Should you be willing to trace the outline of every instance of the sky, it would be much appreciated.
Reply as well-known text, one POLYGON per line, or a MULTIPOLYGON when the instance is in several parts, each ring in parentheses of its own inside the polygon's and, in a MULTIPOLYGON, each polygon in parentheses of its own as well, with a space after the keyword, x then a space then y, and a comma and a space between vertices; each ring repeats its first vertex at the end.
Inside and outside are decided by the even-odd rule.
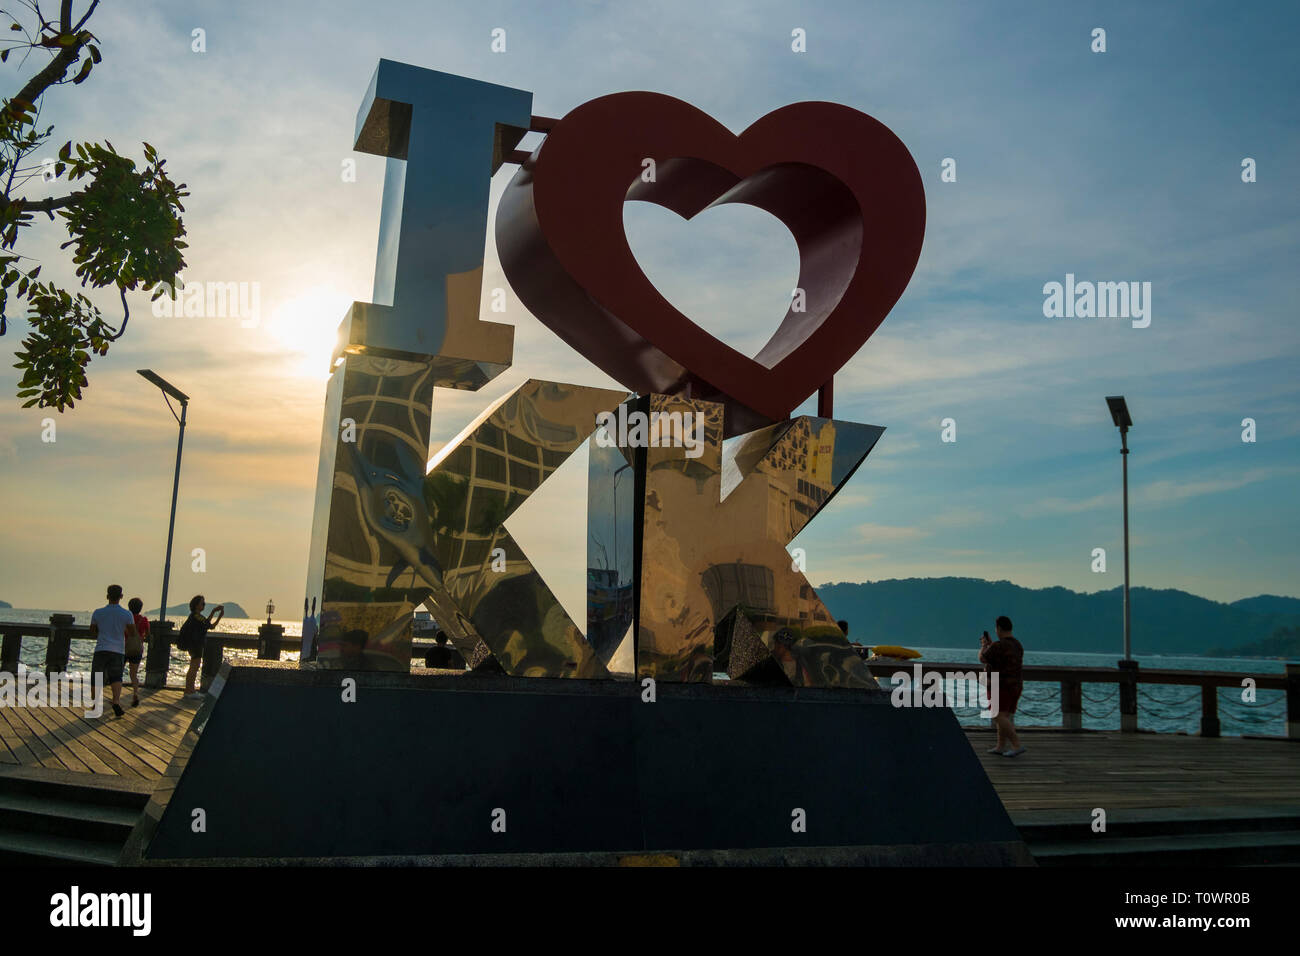
MULTIPOLYGON (((248 282, 258 289, 258 318, 153 316, 146 295, 134 296, 128 334, 91 364, 84 399, 68 412, 19 408, 12 359, 0 363, 0 598, 17 606, 80 609, 98 605, 110 580, 158 605, 177 432, 160 394, 134 373, 150 367, 190 395, 169 604, 199 593, 257 612, 269 597, 289 611, 303 593, 329 350, 349 303, 371 299, 384 160, 350 150, 356 112, 379 57, 532 91, 534 114, 560 116, 593 97, 624 90, 655 90, 690 102, 737 132, 775 108, 801 100, 834 100, 877 117, 907 145, 923 175, 928 210, 925 243, 914 277, 891 314, 835 379, 835 416, 886 427, 882 440, 845 488, 797 540, 813 583, 953 575, 1096 592, 1122 583, 1120 454, 1103 397, 1123 393, 1131 410, 1130 500, 1133 585, 1181 589, 1225 602, 1261 593, 1299 595, 1300 398, 1296 260, 1300 259, 1300 62, 1294 54, 1300 8, 1290 3, 1016 3, 380 2, 102 2, 90 23, 104 56, 86 83, 47 92, 40 118, 56 125, 50 155, 66 140, 106 140, 138 158, 145 140, 165 156, 174 179, 186 182, 187 281, 248 282), (1044 285, 1075 279, 1151 283, 1149 327, 1123 319, 1046 317, 1044 285), (495 28, 505 29, 505 53, 490 49, 495 28), (1254 159, 1256 182, 1242 182, 1243 159, 1254 159), (1106 52, 1093 52, 1095 28, 1105 29, 1106 52), (793 30, 805 31, 806 51, 792 50, 793 30), (1242 441, 1245 418, 1255 421, 1255 442, 1242 441), (1095 548, 1106 549, 1106 571, 1095 571, 1095 548), (956 441, 943 441, 944 419, 954 420, 956 441)), ((643 269, 675 305, 732 346, 754 353, 784 315, 799 267, 793 239, 780 223, 752 207, 722 206, 687 222, 659 207, 629 202, 624 225, 643 269)), ((455 436, 485 406, 531 376, 610 388, 616 384, 534 319, 508 290, 506 314, 483 317, 516 325, 514 366, 479 392, 436 392, 432 448, 455 436)), ((584 474, 580 461, 560 471, 508 525, 572 611, 582 599, 584 474)), ((43 262, 42 277, 74 283, 60 223, 41 223, 23 236, 18 250, 43 262)), ((8 96, 44 62, 37 55, 0 67, 8 96)), ((507 288, 489 227, 483 288, 507 288)), ((27 328, 14 316, 0 349, 11 357, 27 328)), ((60 195, 67 185, 36 180, 25 196, 60 195)), ((493 181, 493 205, 515 168, 506 165, 493 181)), ((110 316, 119 309, 115 294, 92 294, 110 316)))

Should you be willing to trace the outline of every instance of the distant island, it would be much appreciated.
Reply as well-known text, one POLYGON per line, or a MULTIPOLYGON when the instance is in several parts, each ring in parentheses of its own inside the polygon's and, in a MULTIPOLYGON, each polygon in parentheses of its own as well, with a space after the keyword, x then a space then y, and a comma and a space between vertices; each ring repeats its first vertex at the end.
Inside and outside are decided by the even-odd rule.
POLYGON ((4 601, 0 601, 0 609, 9 609, 14 606, 9 603, 4 601))
POLYGON ((1300 628, 1292 627, 1281 627, 1271 637, 1258 641, 1230 648, 1215 647, 1206 652, 1206 656, 1221 657, 1258 657, 1275 658, 1279 657, 1300 658, 1300 628))
MULTIPOLYGON (((948 577, 897 579, 860 583, 831 583, 818 586, 817 592, 833 615, 850 623, 850 640, 867 645, 876 643, 939 647, 977 646, 982 630, 994 631, 994 618, 1002 613, 1013 619, 1016 636, 1031 650, 1122 653, 1123 616, 1121 587, 1088 595, 1060 587, 1030 589, 1004 581, 948 577)), ((1282 630, 1300 627, 1300 598, 1264 595, 1224 604, 1175 589, 1160 590, 1139 587, 1131 589, 1133 653, 1170 655, 1283 656, 1298 654, 1282 630)))
MULTIPOLYGON (((234 618, 246 618, 250 616, 235 602, 224 602, 225 609, 225 617, 234 618)), ((167 611, 168 617, 183 617, 188 616, 189 612, 188 602, 170 606, 167 611)), ((146 617, 153 619, 160 617, 159 609, 152 609, 146 613, 146 617)), ((205 616, 217 604, 222 602, 210 602, 206 603, 205 616)))

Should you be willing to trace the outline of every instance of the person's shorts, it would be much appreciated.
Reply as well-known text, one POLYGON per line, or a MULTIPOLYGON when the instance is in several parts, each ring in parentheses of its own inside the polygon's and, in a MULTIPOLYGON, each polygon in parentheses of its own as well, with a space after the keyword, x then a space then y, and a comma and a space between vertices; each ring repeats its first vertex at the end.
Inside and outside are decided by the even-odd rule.
POLYGON ((124 659, 127 664, 139 664, 143 658, 143 650, 142 652, 134 655, 126 655, 124 659))
POLYGON ((92 657, 92 663, 91 667, 92 673, 103 673, 105 685, 122 682, 125 659, 124 654, 107 651, 95 651, 92 657))
POLYGON ((999 681, 999 713, 1015 714, 1023 689, 1023 683, 1019 681, 999 681))
POLYGON ((192 663, 202 660, 203 654, 203 648, 201 644, 197 647, 191 648, 188 652, 192 663))

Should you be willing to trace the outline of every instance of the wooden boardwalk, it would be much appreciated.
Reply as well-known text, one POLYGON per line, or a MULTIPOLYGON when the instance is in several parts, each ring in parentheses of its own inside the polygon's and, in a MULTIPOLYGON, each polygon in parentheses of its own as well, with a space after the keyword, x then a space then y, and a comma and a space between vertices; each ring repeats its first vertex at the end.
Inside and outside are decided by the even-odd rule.
MULTIPOLYGON (((183 700, 181 689, 141 689, 139 707, 127 709, 123 718, 115 718, 107 705, 104 717, 85 717, 81 708, 19 707, 0 707, 0 771, 5 764, 150 781, 160 779, 198 707, 199 700, 183 700)), ((123 693, 123 706, 130 703, 130 690, 123 693)))
MULTIPOLYGON (((1009 812, 1116 809, 1289 806, 1300 810, 1300 743, 1276 740, 1101 732, 1069 733, 1041 729, 1020 732, 1028 753, 1014 759, 986 754, 994 739, 988 730, 968 730, 966 734, 1009 812)), ((88 718, 72 708, 0 708, 0 763, 148 781, 160 779, 196 710, 198 701, 183 700, 180 689, 142 690, 140 707, 127 710, 123 718, 88 718)))
POLYGON ((1068 733, 1050 730, 1020 730, 1020 739, 1027 753, 1012 759, 986 753, 995 740, 991 730, 966 731, 995 789, 1013 818, 1022 811, 1107 809, 1267 807, 1288 806, 1300 813, 1300 742, 1285 739, 1211 738, 1170 734, 1103 732, 1068 733))

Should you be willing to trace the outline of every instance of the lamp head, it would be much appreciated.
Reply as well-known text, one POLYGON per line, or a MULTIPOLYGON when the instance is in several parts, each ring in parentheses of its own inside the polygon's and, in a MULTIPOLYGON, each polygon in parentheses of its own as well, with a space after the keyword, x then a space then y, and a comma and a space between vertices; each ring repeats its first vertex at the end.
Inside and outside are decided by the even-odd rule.
POLYGON ((1133 425, 1124 396, 1108 396, 1106 400, 1114 425, 1125 431, 1133 425))
POLYGON ((183 404, 188 403, 189 397, 151 370, 143 369, 136 372, 151 383, 158 387, 165 393, 175 398, 183 404))

